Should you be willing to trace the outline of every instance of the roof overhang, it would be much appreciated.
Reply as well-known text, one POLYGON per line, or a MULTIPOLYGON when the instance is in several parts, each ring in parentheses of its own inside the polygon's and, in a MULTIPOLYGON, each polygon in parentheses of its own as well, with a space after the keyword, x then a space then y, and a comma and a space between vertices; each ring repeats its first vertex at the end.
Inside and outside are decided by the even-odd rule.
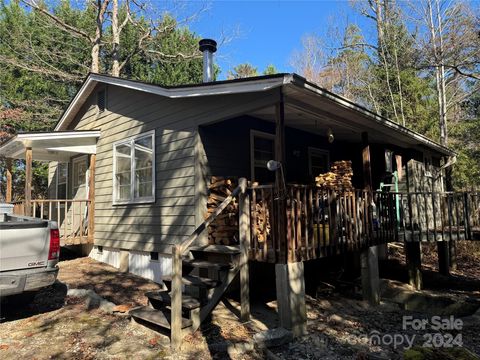
MULTIPOLYGON (((135 90, 170 98, 186 98, 208 96, 263 92, 278 88, 282 88, 287 98, 305 100, 307 105, 311 105, 316 113, 323 112, 330 115, 330 120, 336 120, 340 125, 346 128, 355 128, 355 132, 362 131, 377 133, 377 138, 382 136, 390 141, 409 146, 428 149, 446 156, 454 156, 455 152, 423 135, 411 130, 373 112, 362 106, 322 88, 295 74, 280 74, 199 84, 170 87, 165 87, 99 74, 89 74, 82 86, 71 102, 55 127, 55 131, 66 130, 75 117, 80 108, 99 83, 135 90)), ((302 101, 299 106, 304 106, 302 101)))
POLYGON ((309 82, 304 78, 294 74, 292 80, 292 84, 301 89, 312 94, 321 96, 321 98, 337 106, 337 108, 331 111, 331 117, 341 120, 342 114, 346 114, 343 122, 347 125, 354 126, 358 128, 364 127, 365 132, 373 131, 378 134, 387 136, 386 140, 393 143, 397 140, 413 147, 421 147, 432 150, 447 156, 456 156, 455 152, 447 147, 440 144, 419 133, 405 127, 373 112, 343 97, 321 88, 314 84, 309 82))
POLYGON ((79 90, 61 117, 54 130, 56 131, 65 130, 74 118, 80 108, 95 88, 98 83, 117 86, 132 90, 144 92, 170 98, 185 98, 207 96, 247 93, 266 91, 283 85, 287 83, 291 82, 292 74, 281 74, 270 76, 266 76, 250 79, 240 79, 232 81, 221 81, 188 86, 166 87, 104 75, 98 74, 89 74, 79 90))
POLYGON ((92 131, 39 132, 37 133, 19 133, 5 143, 0 146, 0 156, 17 159, 25 159, 25 148, 32 148, 33 160, 46 161, 69 161, 70 157, 79 154, 96 154, 96 144, 97 140, 100 136, 100 131, 94 130, 92 131))

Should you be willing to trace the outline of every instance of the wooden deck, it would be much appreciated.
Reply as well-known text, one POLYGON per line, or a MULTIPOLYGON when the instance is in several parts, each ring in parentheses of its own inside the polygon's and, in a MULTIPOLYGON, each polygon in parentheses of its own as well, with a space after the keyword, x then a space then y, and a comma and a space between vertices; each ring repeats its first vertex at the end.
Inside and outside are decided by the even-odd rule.
POLYGON ((370 246, 396 241, 443 241, 478 240, 480 235, 480 192, 446 192, 442 193, 428 192, 419 193, 371 192, 361 190, 339 193, 331 191, 323 191, 313 186, 301 185, 288 185, 286 193, 276 194, 273 184, 249 187, 250 215, 250 239, 249 256, 251 260, 277 263, 286 260, 281 255, 287 252, 289 261, 303 261, 337 255, 347 252, 359 251, 370 246), (285 234, 279 236, 277 209, 281 195, 286 202, 285 217, 286 226, 285 234))

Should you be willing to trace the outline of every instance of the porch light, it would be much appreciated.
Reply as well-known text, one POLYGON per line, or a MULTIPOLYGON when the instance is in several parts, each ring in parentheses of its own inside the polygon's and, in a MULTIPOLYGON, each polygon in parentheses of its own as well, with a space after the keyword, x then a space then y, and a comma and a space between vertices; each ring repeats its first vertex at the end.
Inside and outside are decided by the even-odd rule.
POLYGON ((281 168, 281 163, 277 161, 273 160, 269 160, 267 163, 267 169, 272 172, 277 170, 281 168))
POLYGON ((277 188, 276 193, 274 196, 274 200, 284 199, 286 196, 287 191, 283 168, 282 163, 278 161, 273 160, 269 160, 267 163, 267 169, 270 171, 274 172, 278 170, 280 170, 280 176, 279 183, 277 183, 277 188))
POLYGON ((333 143, 335 138, 334 139, 334 135, 333 132, 331 128, 328 128, 327 133, 328 142, 331 143, 333 143))

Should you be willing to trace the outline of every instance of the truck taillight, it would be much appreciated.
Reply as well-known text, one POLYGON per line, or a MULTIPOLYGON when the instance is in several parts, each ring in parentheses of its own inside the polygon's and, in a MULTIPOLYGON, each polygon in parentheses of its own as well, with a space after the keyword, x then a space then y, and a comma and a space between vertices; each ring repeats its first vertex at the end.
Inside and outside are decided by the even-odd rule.
POLYGON ((60 241, 59 230, 57 229, 51 229, 50 232, 50 245, 49 249, 48 260, 55 260, 59 258, 60 248, 60 241))

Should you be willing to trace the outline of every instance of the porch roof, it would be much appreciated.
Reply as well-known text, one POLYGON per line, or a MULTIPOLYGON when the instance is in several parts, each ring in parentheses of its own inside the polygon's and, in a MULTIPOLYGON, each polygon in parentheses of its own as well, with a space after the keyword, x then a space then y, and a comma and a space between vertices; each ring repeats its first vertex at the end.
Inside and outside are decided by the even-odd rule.
POLYGON ((0 146, 0 156, 4 156, 8 158, 21 159, 25 159, 25 152, 26 148, 32 148, 33 160, 46 161, 68 161, 70 157, 79 154, 96 154, 96 144, 97 140, 100 136, 100 131, 96 130, 90 131, 67 131, 41 132, 19 133, 9 140, 0 146))

